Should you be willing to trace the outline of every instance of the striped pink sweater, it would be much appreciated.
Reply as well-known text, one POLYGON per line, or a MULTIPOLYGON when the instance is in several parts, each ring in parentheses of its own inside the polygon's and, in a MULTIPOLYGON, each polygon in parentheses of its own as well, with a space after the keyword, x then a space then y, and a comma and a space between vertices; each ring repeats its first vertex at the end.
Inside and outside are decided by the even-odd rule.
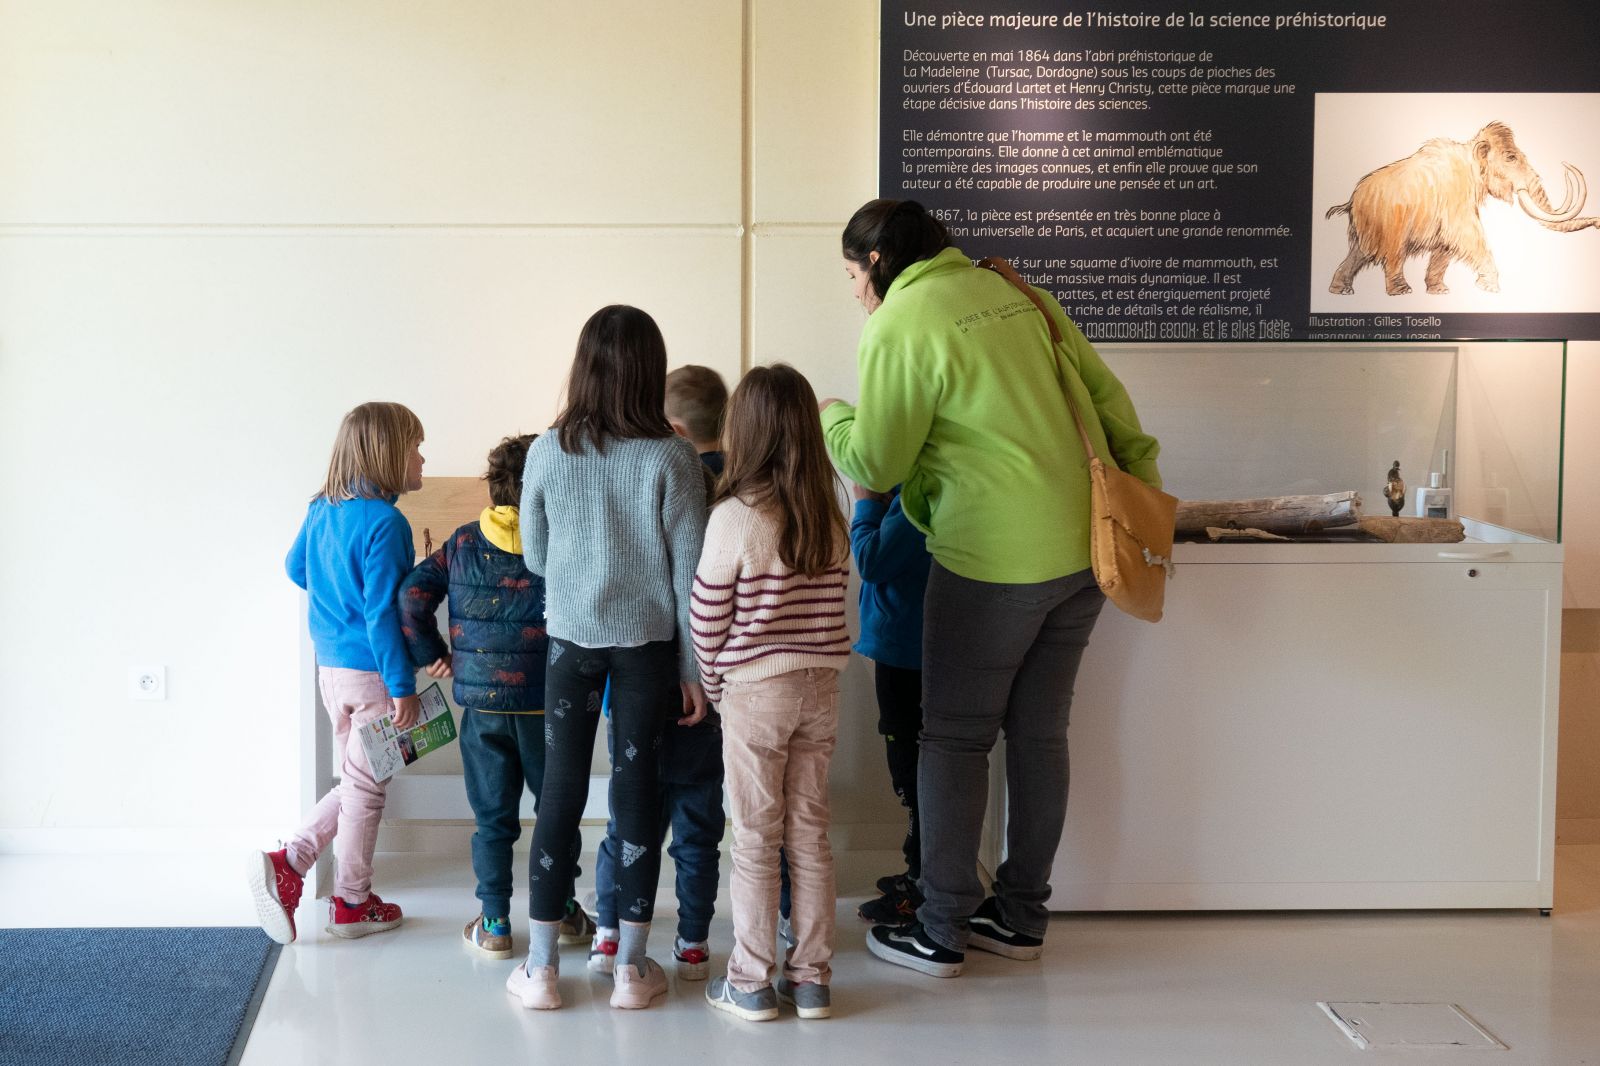
POLYGON ((850 652, 851 638, 846 624, 845 605, 847 547, 839 545, 840 565, 819 575, 800 575, 785 567, 778 554, 779 530, 777 519, 734 498, 720 503, 711 513, 692 592, 691 626, 703 684, 709 700, 719 701, 724 680, 754 681, 809 667, 845 668, 850 652))

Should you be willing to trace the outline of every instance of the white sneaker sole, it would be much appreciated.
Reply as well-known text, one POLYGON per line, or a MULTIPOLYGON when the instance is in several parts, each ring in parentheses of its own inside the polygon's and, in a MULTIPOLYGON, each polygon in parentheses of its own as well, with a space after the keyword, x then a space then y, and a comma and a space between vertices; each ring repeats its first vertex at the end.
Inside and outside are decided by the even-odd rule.
POLYGON ((830 1018, 832 1013, 831 1004, 820 1007, 800 1007, 792 996, 781 991, 777 993, 780 1002, 795 1006, 796 1016, 803 1020, 813 1020, 830 1018))
POLYGON ((970 933, 967 946, 1007 958, 1020 961, 1031 961, 1039 959, 1042 955, 1042 945, 1013 945, 1000 940, 983 935, 975 923, 969 927, 970 933))
POLYGON ((469 952, 479 957, 497 961, 509 960, 514 954, 514 948, 495 950, 486 948, 474 942, 464 934, 462 938, 462 943, 469 952))
POLYGON ((688 962, 681 960, 675 960, 677 977, 681 980, 694 981, 703 981, 708 979, 710 970, 710 959, 697 963, 688 962))
POLYGON ((870 932, 865 939, 870 952, 884 961, 920 972, 930 976, 941 978, 952 978, 960 976, 964 967, 964 963, 939 963, 897 950, 881 943, 870 932))
POLYGON ((587 967, 590 972, 613 975, 615 966, 615 956, 611 955, 590 953, 587 963, 587 967))
POLYGON ((661 986, 633 989, 615 988, 609 1001, 611 1007, 617 1009, 632 1010, 647 1009, 655 999, 665 997, 668 988, 661 986))
POLYGON ((356 939, 375 934, 394 930, 400 927, 404 921, 403 917, 391 922, 372 922, 366 921, 337 925, 331 922, 324 927, 328 934, 343 939, 356 939))
POLYGON ((287 912, 276 894, 276 874, 270 857, 265 852, 256 852, 251 855, 248 870, 248 879, 261 927, 271 940, 282 945, 289 945, 295 938, 295 930, 287 912))
POLYGON ((753 1010, 741 1007, 732 1001, 721 999, 713 999, 708 997, 705 1002, 714 1009, 728 1013, 745 1021, 758 1022, 772 1021, 778 1017, 779 1010, 775 1007, 764 1010, 753 1010))

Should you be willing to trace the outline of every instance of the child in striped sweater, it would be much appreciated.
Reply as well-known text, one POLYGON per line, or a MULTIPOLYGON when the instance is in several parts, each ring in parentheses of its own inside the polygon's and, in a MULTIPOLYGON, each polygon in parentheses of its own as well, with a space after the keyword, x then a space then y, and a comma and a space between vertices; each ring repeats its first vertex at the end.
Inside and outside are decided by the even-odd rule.
POLYGON ((817 416, 815 395, 805 378, 788 365, 751 369, 731 398, 724 428, 725 467, 695 578, 691 626, 706 698, 722 704, 724 759, 733 830, 731 893, 735 943, 726 975, 710 982, 706 995, 710 1005, 750 1021, 775 1018, 779 998, 794 1005, 801 1018, 828 1017, 836 887, 828 832, 828 770, 837 734, 838 676, 851 653, 844 598, 848 573, 848 538, 817 416), (780 846, 787 852, 792 882, 794 940, 774 989, 780 846))

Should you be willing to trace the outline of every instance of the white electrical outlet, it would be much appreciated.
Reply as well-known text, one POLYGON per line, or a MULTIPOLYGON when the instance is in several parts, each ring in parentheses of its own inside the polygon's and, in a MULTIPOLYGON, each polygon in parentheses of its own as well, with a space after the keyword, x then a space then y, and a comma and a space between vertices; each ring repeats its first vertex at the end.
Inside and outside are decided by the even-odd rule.
POLYGON ((166 668, 162 666, 142 666, 133 668, 130 672, 130 697, 139 700, 166 700, 166 668))

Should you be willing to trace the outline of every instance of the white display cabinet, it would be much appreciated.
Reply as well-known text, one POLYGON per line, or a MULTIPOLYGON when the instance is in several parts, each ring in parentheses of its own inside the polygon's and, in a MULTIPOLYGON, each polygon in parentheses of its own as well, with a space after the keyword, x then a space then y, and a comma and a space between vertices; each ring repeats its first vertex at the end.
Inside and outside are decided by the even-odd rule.
MULTIPOLYGON (((1414 487, 1450 452, 1453 496, 1468 537, 1458 544, 1368 544, 1334 534, 1315 543, 1179 543, 1163 622, 1150 626, 1106 607, 1079 675, 1070 730, 1072 777, 1066 830, 1053 870, 1051 907, 1058 910, 1552 907, 1561 570, 1560 501, 1565 346, 1560 341, 1104 348, 1161 448, 1165 487, 1182 499, 1231 499, 1358 490, 1369 514, 1389 514, 1381 491, 1393 460, 1414 487)), ((997 758, 985 862, 997 862, 1004 850, 1004 786, 997 758)))

